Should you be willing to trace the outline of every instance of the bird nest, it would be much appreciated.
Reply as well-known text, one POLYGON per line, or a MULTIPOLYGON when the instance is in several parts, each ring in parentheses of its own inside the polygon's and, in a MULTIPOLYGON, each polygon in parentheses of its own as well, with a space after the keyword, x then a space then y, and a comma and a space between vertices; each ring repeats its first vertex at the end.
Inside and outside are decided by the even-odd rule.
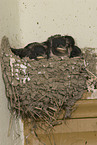
POLYGON ((13 54, 12 53, 9 48, 10 48, 10 44, 9 43, 8 38, 4 37, 2 40, 1 50, 2 52, 2 72, 5 85, 6 95, 9 100, 10 104, 10 110, 23 118, 29 118, 36 121, 39 120, 45 121, 48 125, 54 125, 54 124, 59 117, 60 112, 64 109, 65 111, 64 119, 70 117, 72 108, 76 101, 80 99, 87 88, 87 80, 91 79, 90 78, 90 74, 88 70, 87 72, 86 65, 92 70, 95 71, 94 63, 95 61, 94 56, 90 55, 91 56, 91 60, 86 57, 89 56, 85 54, 85 58, 70 58, 63 56, 54 56, 48 60, 46 59, 40 59, 39 61, 33 60, 31 60, 27 58, 21 59, 13 54), (90 64, 93 63, 93 65, 90 64))

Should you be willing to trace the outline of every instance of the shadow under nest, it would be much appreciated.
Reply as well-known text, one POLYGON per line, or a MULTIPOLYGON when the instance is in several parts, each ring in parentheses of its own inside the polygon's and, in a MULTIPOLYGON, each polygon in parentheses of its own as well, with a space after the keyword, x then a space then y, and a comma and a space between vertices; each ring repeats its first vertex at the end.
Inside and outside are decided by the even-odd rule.
POLYGON ((27 59, 25 58, 21 59, 17 56, 14 55, 10 50, 10 45, 8 40, 5 36, 2 40, 2 46, 1 44, 2 52, 2 72, 5 85, 6 93, 7 98, 9 99, 11 112, 16 112, 17 115, 22 117, 23 118, 29 118, 33 121, 37 121, 41 120, 46 122, 49 126, 54 126, 56 123, 61 111, 64 109, 65 110, 65 114, 63 119, 68 118, 70 118, 72 110, 72 106, 74 105, 77 100, 81 99, 82 95, 87 88, 87 86, 86 82, 89 77, 89 75, 85 68, 84 59, 80 58, 70 58, 62 56, 54 56, 48 60, 46 59, 42 59, 38 61, 27 59))

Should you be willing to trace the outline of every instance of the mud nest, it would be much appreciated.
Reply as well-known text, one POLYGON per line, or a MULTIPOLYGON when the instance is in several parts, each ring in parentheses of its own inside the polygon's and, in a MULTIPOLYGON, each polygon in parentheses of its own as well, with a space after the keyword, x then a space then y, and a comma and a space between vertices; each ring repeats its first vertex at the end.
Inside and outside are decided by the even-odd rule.
POLYGON ((64 118, 66 118, 70 117, 71 113, 72 107, 75 103, 77 100, 81 99, 82 95, 87 88, 87 81, 90 77, 89 73, 86 69, 86 65, 88 65, 89 69, 90 69, 95 72, 95 67, 93 67, 95 62, 94 56, 93 55, 89 61, 86 54, 84 58, 74 58, 70 59, 70 58, 63 56, 65 57, 54 56, 48 60, 44 59, 38 60, 40 61, 32 60, 31 60, 27 58, 21 59, 13 54, 12 53, 9 48, 10 48, 10 44, 9 43, 8 38, 4 37, 2 40, 2 46, 1 44, 2 52, 2 72, 5 85, 7 99, 8 97, 10 104, 10 110, 23 118, 29 118, 36 121, 39 120, 45 121, 47 124, 52 125, 56 122, 62 109, 65 109, 65 113, 64 118), (93 65, 90 64, 93 63, 93 65), (86 60, 84 59, 87 58, 86 60))

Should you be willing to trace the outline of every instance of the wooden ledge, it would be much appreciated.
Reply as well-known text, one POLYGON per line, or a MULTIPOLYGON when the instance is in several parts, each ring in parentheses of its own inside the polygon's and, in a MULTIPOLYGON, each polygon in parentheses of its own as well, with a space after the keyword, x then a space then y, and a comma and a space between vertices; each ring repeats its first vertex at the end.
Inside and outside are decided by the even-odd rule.
POLYGON ((76 103, 75 107, 77 107, 77 109, 72 113, 71 118, 93 118, 97 117, 97 99, 93 99, 95 100, 80 100, 76 103))

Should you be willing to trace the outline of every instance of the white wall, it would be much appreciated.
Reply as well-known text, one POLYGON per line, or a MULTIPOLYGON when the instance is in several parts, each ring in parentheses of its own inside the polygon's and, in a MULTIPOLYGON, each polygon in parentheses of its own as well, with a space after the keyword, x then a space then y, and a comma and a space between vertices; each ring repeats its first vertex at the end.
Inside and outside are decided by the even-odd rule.
POLYGON ((20 29, 20 25, 19 10, 19 4, 17 0, 0 0, 0 41, 1 39, 4 35, 5 35, 9 37, 11 44, 18 47, 21 43, 21 39, 20 36, 21 34, 20 29))
POLYGON ((77 44, 81 47, 87 47, 85 46, 92 47, 97 47, 96 34, 97 36, 97 1, 95 0, 38 0, 21 0, 20 5, 20 25, 22 33, 21 33, 23 37, 22 42, 22 44, 26 44, 33 41, 43 41, 49 36, 58 33, 65 35, 64 34, 72 35, 76 40, 77 44), (37 23, 38 21, 38 25, 37 23))
POLYGON ((53 35, 59 33, 63 35, 66 34, 71 35, 75 38, 77 43, 81 48, 86 47, 97 47, 96 34, 97 36, 97 0, 28 0, 2 0, 4 1, 0 1, 0 7, 1 5, 0 14, 0 39, 5 33, 9 38, 12 46, 15 47, 22 47, 26 45, 27 43, 35 41, 39 41, 40 42, 45 40, 51 35, 53 35))

